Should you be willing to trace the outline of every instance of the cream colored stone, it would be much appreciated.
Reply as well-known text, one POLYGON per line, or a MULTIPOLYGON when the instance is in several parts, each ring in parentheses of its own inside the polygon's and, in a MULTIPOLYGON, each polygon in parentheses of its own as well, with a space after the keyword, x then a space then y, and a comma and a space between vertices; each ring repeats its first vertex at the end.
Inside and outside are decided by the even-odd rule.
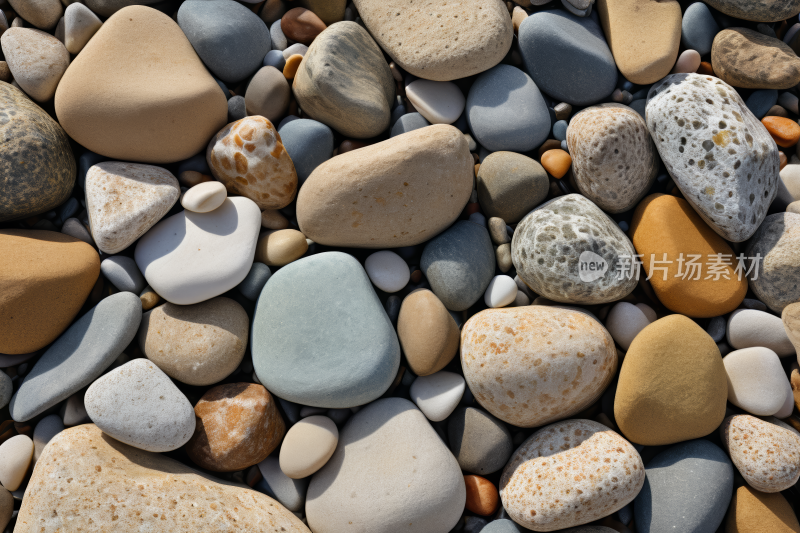
POLYGON ((221 182, 212 181, 198 184, 186 191, 181 198, 181 203, 184 208, 190 211, 201 213, 212 211, 220 206, 224 202, 227 197, 227 192, 225 187, 221 182))
POLYGON ((299 231, 292 229, 282 229, 284 230, 269 231, 260 236, 256 248, 255 261, 263 263, 269 266, 283 266, 296 260, 303 256, 308 249, 308 245, 305 235, 299 231))
POLYGON ((15 435, 0 445, 0 484, 9 491, 16 491, 21 484, 27 472, 33 457, 34 447, 33 441, 27 435, 15 435))
POLYGON ((791 390, 779 358, 775 352, 767 348, 759 346, 736 350, 725 356, 722 361, 725 368, 728 384, 728 401, 734 405, 754 415, 761 416, 771 416, 778 412, 785 402, 787 390, 791 390))
POLYGON ((27 22, 42 30, 52 30, 56 25, 64 10, 59 0, 8 0, 15 12, 27 22))
POLYGON ((781 318, 785 332, 798 354, 798 363, 800 363, 800 302, 786 306, 782 312, 781 318))
POLYGON ((290 428, 285 437, 281 446, 279 459, 281 471, 291 479, 300 479, 310 476, 324 466, 333 454, 338 443, 339 433, 335 423, 329 417, 316 415, 304 418, 290 428))
POLYGON ((11 28, 2 33, 0 44, 7 63, 12 75, 22 90, 34 100, 41 103, 50 100, 54 95, 61 79, 70 63, 68 51, 59 40, 42 31, 28 28, 11 28))
POLYGON ((432 124, 452 124, 460 117, 464 110, 466 103, 464 95, 455 83, 417 79, 406 86, 406 96, 416 110, 432 124))

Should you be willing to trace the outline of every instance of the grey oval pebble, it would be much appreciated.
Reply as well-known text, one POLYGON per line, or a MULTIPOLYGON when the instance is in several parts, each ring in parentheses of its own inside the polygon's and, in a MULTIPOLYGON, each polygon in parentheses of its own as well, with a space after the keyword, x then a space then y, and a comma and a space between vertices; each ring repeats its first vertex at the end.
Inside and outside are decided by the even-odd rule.
POLYGON ((299 182, 298 187, 302 185, 315 168, 332 157, 334 146, 334 136, 332 130, 323 123, 308 119, 297 119, 283 125, 278 130, 284 147, 289 154, 295 167, 299 182))
POLYGON ((238 287, 239 292, 251 301, 256 301, 264 286, 270 278, 271 274, 270 268, 265 264, 258 262, 254 262, 248 274, 238 287))
POLYGON ((126 292, 131 292, 139 295, 145 287, 146 283, 134 260, 130 257, 119 255, 108 257, 101 262, 101 272, 119 291, 126 292))
POLYGON ((504 423, 485 411, 471 407, 457 409, 448 419, 448 436, 449 446, 462 469, 466 471, 481 475, 490 474, 499 470, 504 467, 514 450, 510 432, 504 423))
POLYGON ((419 113, 413 112, 415 113, 408 113, 401 116, 394 124, 391 129, 390 137, 394 137, 401 134, 432 125, 419 113))
POLYGON ((37 423, 33 432, 34 452, 34 461, 38 460, 47 444, 58 434, 66 428, 60 417, 56 413, 45 417, 37 423))
POLYGON ((264 492, 275 499, 290 511, 294 512, 298 512, 303 510, 305 503, 308 486, 311 478, 295 479, 290 478, 281 471, 278 458, 272 455, 257 465, 264 479, 254 488, 265 491, 264 492))

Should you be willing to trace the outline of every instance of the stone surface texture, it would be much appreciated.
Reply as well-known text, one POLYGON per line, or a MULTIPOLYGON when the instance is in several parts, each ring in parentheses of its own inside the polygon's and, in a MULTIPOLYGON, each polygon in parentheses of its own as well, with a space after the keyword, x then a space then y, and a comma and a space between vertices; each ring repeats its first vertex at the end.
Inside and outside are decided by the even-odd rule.
POLYGON ((788 305, 800 300, 800 227, 800 214, 792 213, 775 213, 767 217, 749 242, 745 251, 746 258, 755 258, 747 260, 748 276, 750 286, 757 297, 775 312, 780 312, 788 305))

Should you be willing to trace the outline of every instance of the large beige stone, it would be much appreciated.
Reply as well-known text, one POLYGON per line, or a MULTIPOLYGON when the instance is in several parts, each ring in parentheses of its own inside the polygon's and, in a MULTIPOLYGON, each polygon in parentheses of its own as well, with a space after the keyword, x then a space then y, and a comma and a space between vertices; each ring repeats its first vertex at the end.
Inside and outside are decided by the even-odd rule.
POLYGON ((790 47, 782 41, 752 29, 744 28, 727 28, 717 34, 714 39, 711 54, 711 60, 715 75, 733 87, 755 89, 789 89, 800 83, 800 59, 790 47))
POLYGON ((225 95, 206 69, 179 26, 167 15, 146 6, 131 6, 122 9, 108 19, 72 63, 62 78, 55 95, 55 109, 60 123, 73 139, 88 149, 114 159, 155 163, 167 163, 183 160, 201 151, 212 136, 226 124, 227 108, 225 95))
POLYGON ((451 225, 462 211, 470 196, 473 180, 473 160, 464 135, 454 127, 447 125, 435 125, 402 134, 380 143, 339 155, 316 168, 304 183, 297 198, 297 217, 301 232, 315 242, 325 245, 370 248, 390 248, 415 245, 430 239, 451 225))
POLYGON ((406 0, 354 0, 358 13, 377 42, 404 70, 421 78, 440 81, 446 81, 468 77, 487 70, 499 63, 510 49, 513 38, 513 27, 510 14, 504 3, 499 0, 468 0, 445 2, 437 0, 419 0, 412 5, 406 0))
POLYGON ((93 423, 68 429, 60 433, 49 443, 37 463, 26 491, 15 529, 15 533, 33 533, 63 531, 182 531, 290 533, 309 533, 308 528, 296 517, 277 502, 263 494, 243 486, 214 479, 162 455, 137 449, 119 442, 103 434, 93 423))

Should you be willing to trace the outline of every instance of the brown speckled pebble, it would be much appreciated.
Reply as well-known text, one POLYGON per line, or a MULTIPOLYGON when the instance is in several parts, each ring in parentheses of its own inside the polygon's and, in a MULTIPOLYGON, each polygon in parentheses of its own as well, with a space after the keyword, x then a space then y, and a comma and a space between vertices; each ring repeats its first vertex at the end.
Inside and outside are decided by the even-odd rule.
POLYGON ((545 427, 526 440, 515 453, 506 467, 500 481, 500 493, 503 506, 514 521, 533 531, 552 531, 588 523, 616 512, 634 499, 644 485, 645 471, 641 457, 630 443, 602 424, 588 420, 568 420, 545 427))

